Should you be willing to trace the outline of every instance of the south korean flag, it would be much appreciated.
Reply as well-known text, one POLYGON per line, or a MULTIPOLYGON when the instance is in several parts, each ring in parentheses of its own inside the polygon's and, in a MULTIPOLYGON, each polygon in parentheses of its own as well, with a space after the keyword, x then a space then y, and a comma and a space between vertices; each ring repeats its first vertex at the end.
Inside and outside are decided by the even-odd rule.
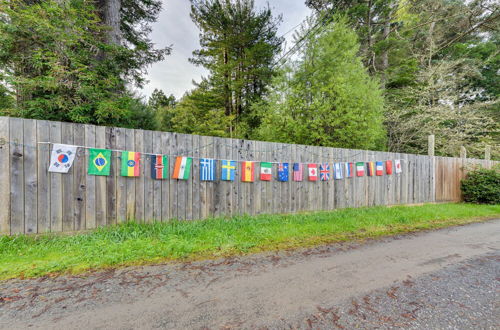
POLYGON ((72 165, 76 154, 77 148, 76 146, 60 144, 53 144, 53 148, 51 154, 51 160, 49 168, 49 172, 64 173, 68 173, 68 172, 72 165))

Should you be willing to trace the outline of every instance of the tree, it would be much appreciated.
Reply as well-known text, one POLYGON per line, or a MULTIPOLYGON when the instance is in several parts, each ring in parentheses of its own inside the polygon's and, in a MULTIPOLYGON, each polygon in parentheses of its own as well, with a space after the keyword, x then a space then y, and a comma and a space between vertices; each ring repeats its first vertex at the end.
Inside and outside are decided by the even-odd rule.
MULTIPOLYGON (((109 43, 108 34, 108 27, 103 24, 99 11, 94 2, 84 0, 48 1, 0 0, 0 10, 3 14, 0 18, 0 53, 0 79, 4 88, 15 95, 15 104, 8 114, 23 117, 122 126, 134 126, 134 117, 141 126, 149 115, 139 120, 137 116, 144 112, 134 113, 136 107, 126 108, 133 105, 130 99, 136 97, 125 89, 127 84, 141 85, 143 81, 142 73, 146 65, 161 58, 168 53, 168 49, 155 51, 143 40, 136 43, 109 43)), ((142 27, 135 31, 145 38, 147 30, 142 27)), ((142 20, 131 19, 129 28, 139 24, 142 20)), ((134 34, 130 31, 123 35, 134 34)))
POLYGON ((252 115, 251 105, 265 95, 266 89, 274 74, 273 65, 275 56, 279 51, 282 40, 277 35, 277 27, 281 19, 273 17, 270 8, 266 8, 260 11, 256 11, 253 0, 191 0, 191 17, 200 30, 200 39, 201 49, 194 51, 191 61, 197 65, 201 65, 209 70, 210 75, 202 84, 208 85, 204 92, 215 93, 214 98, 221 96, 226 117, 235 119, 226 129, 230 135, 243 137, 248 136, 248 132, 257 127, 259 122, 253 121, 256 117, 252 115))
POLYGON ((288 66, 272 86, 272 91, 267 101, 256 107, 263 117, 263 122, 257 137, 267 140, 283 142, 352 148, 383 148, 385 134, 382 123, 383 99, 377 80, 370 77, 358 56, 359 44, 355 32, 348 27, 344 19, 337 17, 334 23, 307 38, 305 49, 298 61, 288 66))
POLYGON ((206 81, 200 84, 193 90, 185 94, 178 103, 173 106, 166 106, 158 109, 158 117, 162 130, 190 134, 195 134, 213 136, 228 136, 230 132, 226 131, 234 117, 225 115, 223 98, 220 95, 212 92, 206 81))
POLYGON ((148 101, 148 104, 152 109, 157 110, 162 107, 171 107, 175 106, 177 102, 175 97, 172 93, 171 95, 167 97, 163 91, 155 88, 148 101))

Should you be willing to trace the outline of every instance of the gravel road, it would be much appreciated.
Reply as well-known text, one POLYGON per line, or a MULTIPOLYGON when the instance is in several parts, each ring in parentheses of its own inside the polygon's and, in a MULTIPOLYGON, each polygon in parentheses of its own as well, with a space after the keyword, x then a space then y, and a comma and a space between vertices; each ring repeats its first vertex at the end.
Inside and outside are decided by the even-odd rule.
POLYGON ((498 329, 500 325, 499 285, 500 279, 500 219, 487 222, 360 243, 333 244, 321 247, 191 263, 181 263, 111 270, 83 276, 69 276, 0 282, 0 329, 205 329, 260 328, 264 329, 399 328, 422 329, 498 329))

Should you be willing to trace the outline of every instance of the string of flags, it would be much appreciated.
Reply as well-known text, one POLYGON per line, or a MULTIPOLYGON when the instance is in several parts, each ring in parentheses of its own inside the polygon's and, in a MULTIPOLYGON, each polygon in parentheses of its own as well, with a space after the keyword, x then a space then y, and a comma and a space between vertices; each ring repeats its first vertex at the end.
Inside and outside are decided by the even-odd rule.
MULTIPOLYGON (((296 182, 302 182, 307 172, 307 181, 329 181, 332 173, 335 180, 354 177, 354 170, 357 177, 370 176, 382 176, 402 173, 401 159, 394 160, 361 162, 334 162, 331 169, 329 163, 305 163, 293 162, 291 179, 296 182)), ((240 161, 230 160, 221 160, 220 178, 217 174, 218 159, 206 158, 199 158, 200 181, 214 181, 219 179, 225 181, 236 181, 237 163, 241 163, 241 182, 254 182, 256 178, 255 164, 259 163, 260 172, 258 177, 262 181, 271 181, 273 172, 273 162, 240 161)), ((49 168, 49 172, 68 173, 74 161, 78 146, 59 144, 53 144, 49 168)), ((89 148, 88 169, 88 175, 110 176, 112 157, 112 150, 89 148)), ((121 151, 120 175, 126 177, 139 177, 141 172, 141 152, 121 151)), ((151 178, 156 180, 169 179, 169 159, 167 155, 147 154, 150 164, 149 170, 151 178)), ((172 178, 179 180, 189 180, 194 157, 176 156, 172 178)), ((278 166, 277 179, 281 182, 289 182, 289 162, 279 162, 278 166)))

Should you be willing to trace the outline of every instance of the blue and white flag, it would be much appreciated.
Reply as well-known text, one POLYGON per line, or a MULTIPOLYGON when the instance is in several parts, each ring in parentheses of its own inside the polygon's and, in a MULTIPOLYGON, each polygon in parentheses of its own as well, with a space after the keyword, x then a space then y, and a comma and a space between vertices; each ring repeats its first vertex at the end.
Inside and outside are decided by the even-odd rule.
POLYGON ((278 180, 282 182, 286 182, 289 181, 289 164, 287 163, 280 163, 278 166, 278 180))
POLYGON ((200 180, 203 181, 214 181, 215 179, 216 163, 216 159, 211 159, 203 158, 201 159, 200 160, 200 180))
POLYGON ((222 160, 222 167, 221 180, 228 181, 234 181, 235 179, 236 161, 226 160, 222 160))
POLYGON ((334 178, 338 180, 343 178, 343 176, 342 163, 334 163, 334 178))

